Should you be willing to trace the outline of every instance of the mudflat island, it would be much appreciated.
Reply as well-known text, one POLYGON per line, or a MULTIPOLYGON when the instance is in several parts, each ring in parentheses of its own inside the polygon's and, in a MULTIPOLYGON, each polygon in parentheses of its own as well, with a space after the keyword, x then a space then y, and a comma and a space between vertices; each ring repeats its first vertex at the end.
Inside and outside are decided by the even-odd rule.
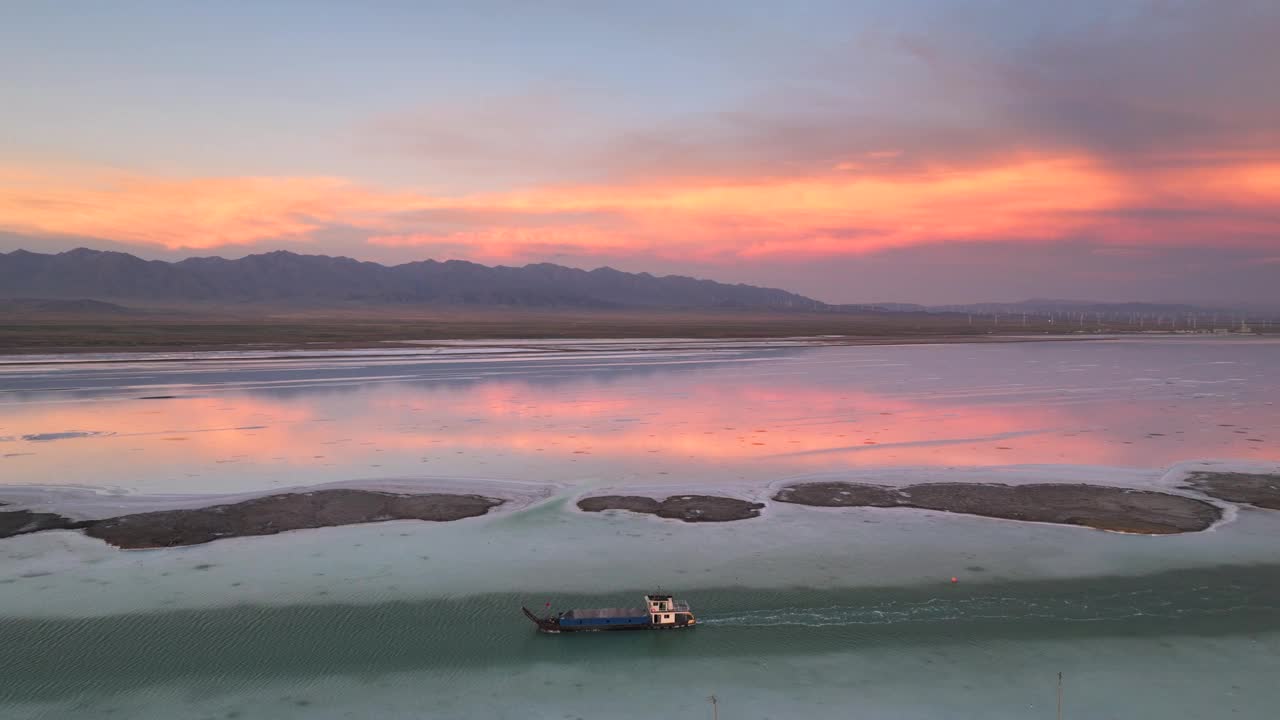
POLYGON ((54 529, 84 529, 86 534, 120 548, 137 549, 195 545, 225 538, 268 535, 294 530, 399 520, 417 520, 445 522, 483 515, 504 501, 479 495, 434 493, 406 494, 354 489, 325 489, 315 491, 274 494, 233 503, 189 509, 175 509, 132 514, 96 520, 75 520, 52 513, 34 513, 26 510, 0 511, 0 537, 54 529))
POLYGON ((1211 503, 1175 494, 1098 485, 1057 483, 1020 485, 960 483, 928 483, 897 487, 837 481, 800 483, 783 488, 773 497, 774 501, 823 507, 915 508, 1014 520, 1085 526, 1101 530, 1147 534, 1169 534, 1204 530, 1221 518, 1221 510, 1211 503))

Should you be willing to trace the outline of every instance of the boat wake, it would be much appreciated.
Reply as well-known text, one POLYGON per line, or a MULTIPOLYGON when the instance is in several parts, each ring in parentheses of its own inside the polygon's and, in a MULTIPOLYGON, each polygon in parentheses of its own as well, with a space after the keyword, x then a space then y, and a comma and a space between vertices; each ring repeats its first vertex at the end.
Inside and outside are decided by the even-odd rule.
POLYGON ((1077 622, 1115 621, 1138 618, 1165 619, 1169 620, 1228 615, 1235 613, 1266 611, 1280 612, 1280 601, 1261 598, 1235 598, 1233 603, 1221 603, 1222 588, 1204 586, 1173 595, 1152 590, 1143 590, 1085 597, 1015 597, 995 595, 965 598, 936 598, 916 602, 892 601, 859 605, 838 605, 804 608, 770 608, 723 615, 707 615, 700 620, 705 625, 752 627, 792 626, 813 627, 949 622, 1017 621, 1022 620, 1077 622))

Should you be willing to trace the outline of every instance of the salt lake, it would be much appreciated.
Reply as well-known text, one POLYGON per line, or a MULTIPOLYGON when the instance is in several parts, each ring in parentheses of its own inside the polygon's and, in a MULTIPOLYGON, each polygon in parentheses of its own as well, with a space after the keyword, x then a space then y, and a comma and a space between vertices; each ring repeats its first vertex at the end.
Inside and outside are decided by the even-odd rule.
POLYGON ((768 501, 780 484, 834 478, 900 486, 923 481, 1082 482, 1174 491, 1197 468, 1280 472, 1280 342, 1259 338, 1151 337, 978 344, 843 346, 825 340, 465 343, 380 350, 16 356, 0 358, 0 502, 69 514, 191 505, 300 487, 336 486, 477 492, 508 500, 489 516, 448 523, 401 521, 231 539, 183 549, 121 551, 72 531, 43 532, 0 541, 0 717, 594 718, 709 717, 712 693, 724 718, 1052 718, 1058 671, 1066 674, 1066 717, 1273 717, 1280 692, 1280 512, 1228 506, 1225 521, 1205 533, 1150 537, 896 508, 811 508, 768 501), (518 605, 622 605, 658 585, 691 602, 704 626, 689 633, 556 637, 536 635, 518 605), (621 512, 587 515, 573 505, 584 494, 627 492, 660 496, 696 490, 766 502, 761 518, 720 524, 690 524, 621 512))

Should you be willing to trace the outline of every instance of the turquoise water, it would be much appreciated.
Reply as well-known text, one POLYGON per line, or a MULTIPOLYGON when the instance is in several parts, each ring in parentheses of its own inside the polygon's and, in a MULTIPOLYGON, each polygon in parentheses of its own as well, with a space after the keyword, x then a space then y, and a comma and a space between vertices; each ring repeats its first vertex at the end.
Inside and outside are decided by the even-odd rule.
POLYGON ((696 526, 626 513, 581 514, 572 502, 583 493, 708 491, 767 501, 773 487, 798 478, 840 478, 887 483, 1088 481, 1175 491, 1185 471, 1206 467, 1274 469, 1280 342, 1201 339, 975 346, 767 348, 751 346, 528 354, 376 357, 347 353, 281 361, 257 357, 109 358, 102 364, 0 364, 0 502, 93 514, 207 501, 207 496, 338 482, 475 490, 511 500, 492 516, 451 523, 396 522, 229 540, 184 549, 122 552, 70 531, 0 540, 0 719, 245 718, 710 718, 713 693, 721 718, 997 719, 1054 718, 1057 672, 1065 673, 1065 718, 1274 718, 1280 695, 1280 512, 1229 508, 1226 522, 1210 532, 1155 538, 901 509, 822 509, 770 503, 759 520, 696 526), (518 608, 631 605, 658 584, 693 604, 701 625, 686 632, 544 636, 521 616, 518 608))
POLYGON ((703 625, 685 632, 540 635, 517 611, 521 603, 612 605, 634 601, 641 591, 595 596, 475 595, 449 600, 139 613, 95 618, 1 621, 0 700, 12 710, 4 717, 131 717, 141 704, 157 716, 177 700, 185 717, 360 717, 379 706, 399 717, 480 717, 498 709, 503 717, 595 717, 644 717, 650 707, 678 717, 703 717, 702 696, 714 691, 723 699, 723 717, 857 717, 856 708, 893 700, 893 713, 867 717, 1026 717, 1029 704, 1049 710, 1057 670, 1067 674, 1070 717, 1213 717, 1213 712, 1248 718, 1273 717, 1280 693, 1280 566, 1241 566, 1169 572, 1148 576, 903 588, 784 589, 710 588, 687 593, 703 625), (941 686, 949 689, 945 711, 926 702, 941 686), (1103 674, 1125 672, 1124 688, 1103 674), (333 686, 353 688, 335 697, 333 686), (885 677, 897 665, 904 675, 885 677))

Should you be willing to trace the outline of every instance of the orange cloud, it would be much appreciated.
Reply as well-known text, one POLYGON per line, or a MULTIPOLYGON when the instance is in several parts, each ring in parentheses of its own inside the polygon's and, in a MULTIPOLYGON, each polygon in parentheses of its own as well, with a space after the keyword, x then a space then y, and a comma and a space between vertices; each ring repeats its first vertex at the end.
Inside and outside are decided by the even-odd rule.
POLYGON ((507 259, 540 257, 552 253, 660 256, 708 261, 766 257, 793 258, 865 253, 924 243, 1085 239, 1104 244, 1256 246, 1276 231, 1275 207, 1280 206, 1280 162, 1208 156, 1135 170, 1120 170, 1087 154, 1026 154, 972 166, 940 166, 911 172, 870 170, 853 164, 792 178, 702 178, 638 184, 549 187, 451 197, 412 191, 389 192, 355 185, 337 178, 150 178, 96 171, 56 174, 0 169, 0 229, 22 234, 93 237, 170 248, 212 248, 283 239, 305 240, 326 227, 347 226, 368 233, 368 243, 389 247, 417 246, 464 257, 507 259), (447 223, 430 214, 449 213, 447 223))
POLYGON ((338 178, 300 177, 161 178, 89 169, 55 175, 31 170, 11 169, 0 171, 0 228, 16 233, 91 237, 170 248, 208 248, 250 244, 264 240, 304 237, 330 223, 359 219, 362 215, 393 211, 413 204, 412 197, 367 191, 338 178))
POLYGON ((444 248, 479 259, 498 261, 566 251, 581 252, 626 254, 635 249, 629 237, 588 226, 553 226, 549 227, 499 227, 439 234, 421 233, 378 235, 368 238, 367 243, 385 247, 421 247, 444 248))

